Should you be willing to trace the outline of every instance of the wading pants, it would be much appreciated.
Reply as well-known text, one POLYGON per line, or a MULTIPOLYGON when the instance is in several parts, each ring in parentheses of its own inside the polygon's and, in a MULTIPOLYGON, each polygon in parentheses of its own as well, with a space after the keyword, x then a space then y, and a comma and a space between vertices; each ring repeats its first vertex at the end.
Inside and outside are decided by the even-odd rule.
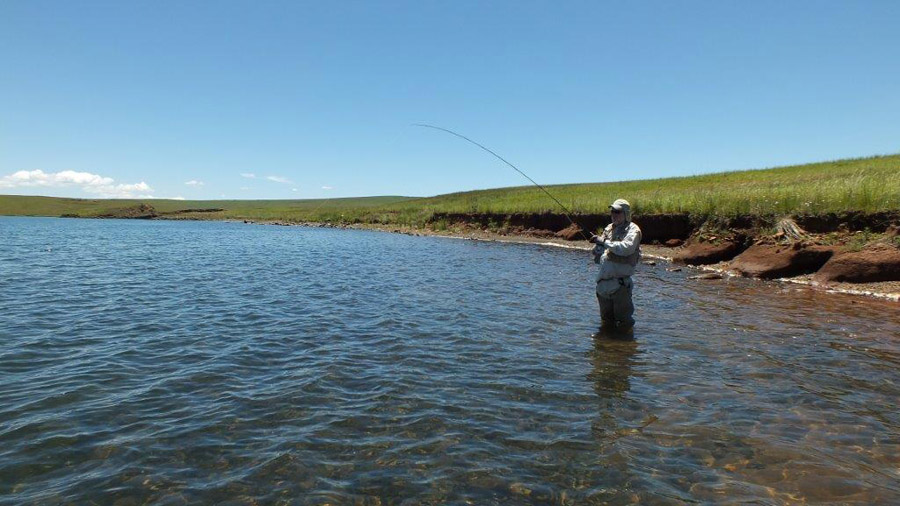
POLYGON ((620 328, 629 328, 633 326, 635 322, 632 316, 634 311, 632 296, 633 283, 631 277, 621 278, 619 289, 611 293, 602 293, 598 289, 597 294, 600 309, 602 325, 607 326, 616 326, 620 328))

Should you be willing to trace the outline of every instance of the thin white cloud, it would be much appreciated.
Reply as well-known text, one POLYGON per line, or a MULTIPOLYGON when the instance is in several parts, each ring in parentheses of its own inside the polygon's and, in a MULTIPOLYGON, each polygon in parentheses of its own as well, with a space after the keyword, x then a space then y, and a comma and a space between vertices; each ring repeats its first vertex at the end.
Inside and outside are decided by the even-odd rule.
POLYGON ((245 178, 249 178, 252 179, 256 178, 256 175, 253 173, 241 173, 240 175, 245 178))
POLYGON ((324 190, 331 190, 334 188, 331 186, 322 186, 321 189, 324 190))
POLYGON ((243 191, 248 191, 252 189, 251 187, 247 187, 246 186, 238 188, 243 191))
POLYGON ((297 192, 298 190, 297 188, 293 188, 292 191, 293 192, 297 192))
POLYGON ((289 179, 279 176, 266 176, 266 179, 275 182, 283 184, 292 184, 292 183, 289 179))
POLYGON ((191 180, 186 182, 183 184, 190 186, 202 186, 205 184, 201 181, 197 180, 191 180))
POLYGON ((30 187, 39 186, 53 186, 76 185, 97 186, 113 184, 113 179, 85 172, 63 171, 56 173, 46 173, 41 170, 35 170, 29 171, 21 170, 10 175, 4 176, 0 181, 0 188, 30 187))
POLYGON ((106 198, 152 198, 153 189, 144 182, 129 184, 116 184, 112 178, 86 172, 78 172, 69 170, 52 173, 47 173, 39 169, 30 171, 23 170, 0 178, 0 189, 25 188, 78 188, 86 193, 106 198))

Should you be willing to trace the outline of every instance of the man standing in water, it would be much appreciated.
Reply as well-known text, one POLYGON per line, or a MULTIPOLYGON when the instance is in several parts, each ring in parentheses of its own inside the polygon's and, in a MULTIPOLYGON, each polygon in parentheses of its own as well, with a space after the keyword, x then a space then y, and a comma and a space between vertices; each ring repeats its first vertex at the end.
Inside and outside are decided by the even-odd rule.
POLYGON ((602 330, 615 330, 619 332, 626 332, 632 328, 635 322, 632 316, 634 309, 632 298, 632 276, 641 256, 640 246, 641 238, 641 229, 631 221, 631 212, 630 205, 625 199, 617 199, 610 207, 612 223, 605 228, 601 235, 592 235, 590 242, 595 244, 593 249, 594 261, 600 266, 597 278, 596 293, 600 308, 602 330))

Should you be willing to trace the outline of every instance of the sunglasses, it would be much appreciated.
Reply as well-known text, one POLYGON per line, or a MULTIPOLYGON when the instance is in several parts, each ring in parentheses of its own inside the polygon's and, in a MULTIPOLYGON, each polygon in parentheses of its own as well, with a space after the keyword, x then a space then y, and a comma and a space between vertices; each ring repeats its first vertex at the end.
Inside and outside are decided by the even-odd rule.
POLYGON ((620 214, 624 211, 620 210, 617 210, 613 209, 609 212, 611 212, 611 214, 620 214))

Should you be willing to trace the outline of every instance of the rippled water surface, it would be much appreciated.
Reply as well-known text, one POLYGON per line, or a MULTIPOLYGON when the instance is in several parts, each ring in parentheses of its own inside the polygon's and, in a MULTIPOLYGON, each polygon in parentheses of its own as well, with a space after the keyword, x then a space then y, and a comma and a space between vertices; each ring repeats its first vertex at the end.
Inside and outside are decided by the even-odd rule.
POLYGON ((261 504, 546 504, 730 502, 781 503, 897 503, 900 499, 900 305, 820 293, 784 285, 738 280, 693 282, 661 265, 643 267, 636 279, 637 324, 634 341, 590 337, 598 322, 589 253, 531 245, 496 244, 369 232, 220 223, 0 218, 0 504, 177 504, 196 503, 261 504))

